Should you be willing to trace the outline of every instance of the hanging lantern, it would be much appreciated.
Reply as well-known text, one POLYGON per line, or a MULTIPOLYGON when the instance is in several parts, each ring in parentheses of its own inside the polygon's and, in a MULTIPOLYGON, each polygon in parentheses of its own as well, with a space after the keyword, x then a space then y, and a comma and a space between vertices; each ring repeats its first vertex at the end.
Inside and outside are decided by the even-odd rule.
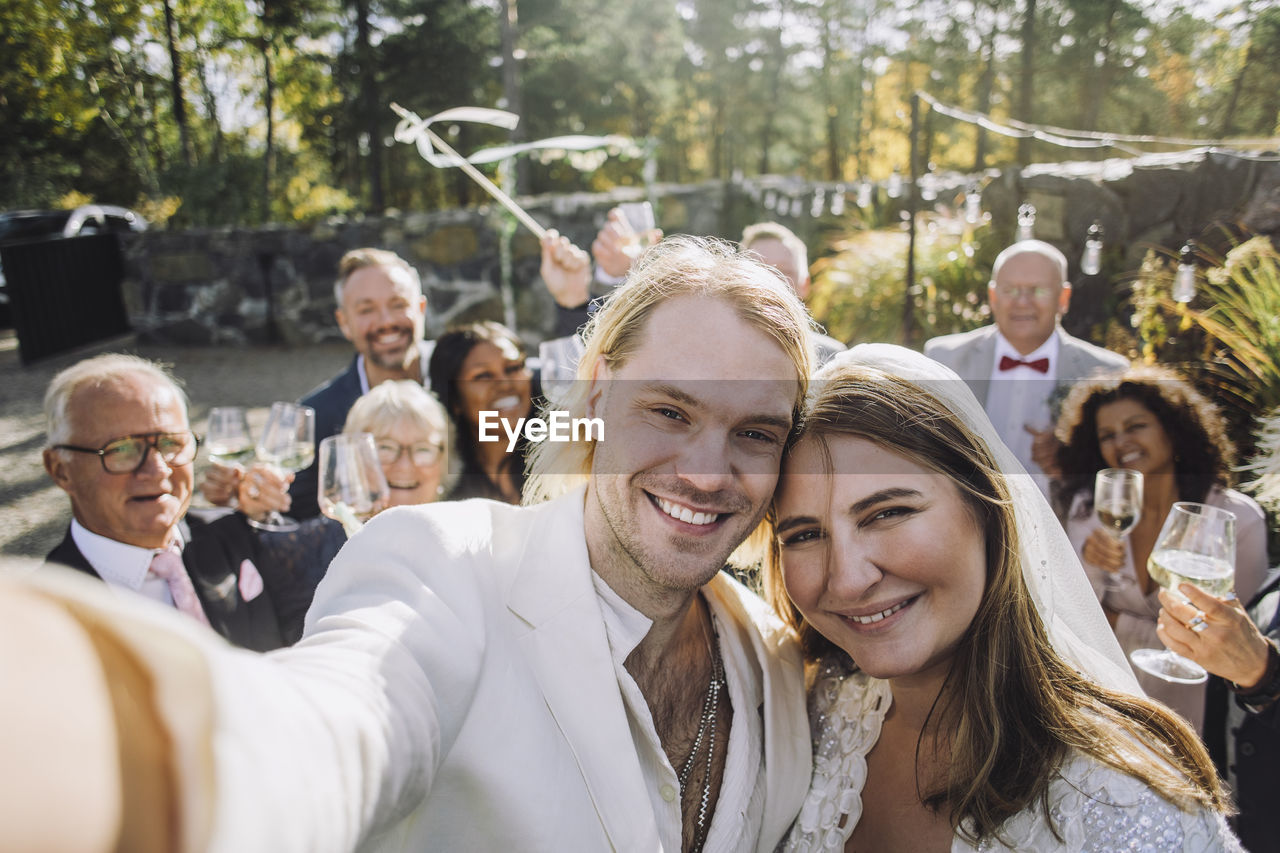
POLYGON ((859 185, 857 198, 857 202, 858 207, 865 209, 870 207, 872 203, 872 195, 873 189, 870 182, 864 181, 859 185))
POLYGON ((1095 220, 1088 230, 1084 250, 1081 261, 1081 271, 1088 276, 1097 275, 1101 270, 1101 255, 1103 244, 1103 229, 1099 221, 1095 220))
POLYGON ((902 177, 899 169, 895 167, 887 182, 886 192, 888 197, 892 199, 896 199, 900 197, 902 193, 902 177))
POLYGON ((1034 227, 1036 216, 1036 209, 1031 203, 1024 203, 1019 207, 1017 219, 1018 225, 1018 241, 1033 239, 1034 233, 1034 227))
POLYGON ((1188 240, 1180 250, 1179 263, 1175 277, 1172 293, 1173 300, 1180 303, 1190 303, 1194 297, 1196 292, 1196 269, 1194 253, 1195 249, 1193 241, 1188 240))
POLYGON ((825 211, 825 191, 820 188, 816 191, 811 203, 810 210, 810 218, 820 218, 825 211))
POLYGON ((845 208, 845 188, 842 184, 836 186, 833 192, 830 205, 830 211, 833 216, 839 216, 843 215, 845 208))
POLYGON ((928 164, 926 172, 920 179, 920 194, 921 200, 928 202, 936 201, 938 195, 937 188, 937 180, 934 173, 935 166, 932 162, 928 164))
POLYGON ((977 225, 981 218, 981 198, 980 191, 976 183, 970 185, 965 194, 965 221, 971 225, 977 225))

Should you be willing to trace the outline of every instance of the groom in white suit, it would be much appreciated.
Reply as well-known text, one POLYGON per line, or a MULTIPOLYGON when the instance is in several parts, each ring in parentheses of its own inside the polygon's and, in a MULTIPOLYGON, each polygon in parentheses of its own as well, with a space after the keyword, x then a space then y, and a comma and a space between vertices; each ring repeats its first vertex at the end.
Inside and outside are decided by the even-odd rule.
POLYGON ((1128 366, 1127 358, 1069 335, 1058 323, 1069 307, 1071 295, 1066 258, 1054 245, 1038 240, 1022 240, 1006 248, 996 258, 988 291, 993 324, 965 333, 941 336, 925 342, 924 354, 954 370, 969 385, 990 416, 998 432, 1028 472, 1033 474, 1047 495, 1050 478, 1056 475, 1053 402, 1069 384, 1104 370, 1120 371, 1128 366))
POLYGON ((200 627, 69 587, 61 599, 83 626, 111 683, 119 658, 129 659, 118 680, 155 685, 114 710, 117 727, 155 748, 133 763, 130 743, 117 773, 125 789, 170 792, 166 798, 123 798, 123 834, 145 827, 163 850, 290 851, 772 851, 796 815, 810 780, 811 754, 800 651, 762 601, 721 570, 729 556, 758 526, 772 498, 781 456, 802 406, 811 362, 804 305, 774 273, 729 245, 684 238, 655 247, 594 317, 568 409, 573 417, 601 417, 604 439, 537 446, 524 508, 482 500, 389 509, 347 543, 320 584, 300 644, 265 657, 234 650, 200 627))

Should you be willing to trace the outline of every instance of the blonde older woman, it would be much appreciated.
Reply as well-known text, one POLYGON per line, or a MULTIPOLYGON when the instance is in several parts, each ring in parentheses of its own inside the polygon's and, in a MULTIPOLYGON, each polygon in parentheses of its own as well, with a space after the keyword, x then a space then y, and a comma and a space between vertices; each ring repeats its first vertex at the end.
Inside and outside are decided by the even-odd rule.
MULTIPOLYGON (((437 501, 444 492, 449 468, 446 449, 449 426, 445 410, 430 392, 411 380, 383 382, 356 401, 348 415, 343 433, 372 433, 381 466, 390 488, 389 506, 422 504, 437 501)), ((316 588, 347 536, 339 523, 323 516, 304 521, 295 531, 261 533, 261 547, 295 582, 288 585, 297 591, 296 599, 281 607, 289 612, 286 637, 291 643, 301 636, 302 623, 316 588)), ((287 500, 287 481, 277 470, 264 466, 254 466, 239 484, 241 507, 252 507, 263 512, 283 508, 287 500)))

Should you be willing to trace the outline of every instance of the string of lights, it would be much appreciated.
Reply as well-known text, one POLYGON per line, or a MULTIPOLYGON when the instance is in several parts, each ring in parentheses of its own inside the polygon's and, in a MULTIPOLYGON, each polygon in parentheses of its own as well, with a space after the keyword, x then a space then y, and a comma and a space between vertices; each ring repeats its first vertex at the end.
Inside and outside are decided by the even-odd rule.
MULTIPOLYGON (((1280 137, 1221 139, 1197 139, 1075 130, 1046 125, 1029 124, 1011 118, 998 121, 988 114, 943 103, 924 91, 917 91, 917 95, 935 111, 950 118, 980 126, 992 132, 1014 138, 1030 138, 1067 148, 1113 148, 1135 154, 1143 153, 1122 143, 1153 144, 1200 148, 1215 148, 1221 146, 1251 147, 1280 146, 1280 137)), ((1277 155, 1267 154, 1265 159, 1277 159, 1277 155)))

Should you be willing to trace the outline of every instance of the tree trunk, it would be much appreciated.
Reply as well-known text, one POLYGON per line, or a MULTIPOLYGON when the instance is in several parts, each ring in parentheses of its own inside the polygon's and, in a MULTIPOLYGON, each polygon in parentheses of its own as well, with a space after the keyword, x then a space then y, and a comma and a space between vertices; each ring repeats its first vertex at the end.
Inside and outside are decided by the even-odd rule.
POLYGON ((1111 62, 1115 37, 1116 17, 1118 10, 1116 0, 1109 2, 1105 30, 1105 35, 1098 47, 1098 51, 1102 53, 1102 59, 1091 76, 1092 82, 1082 94, 1083 109, 1081 119, 1081 128, 1087 130, 1096 130, 1098 123, 1101 109, 1112 77, 1111 62))
POLYGON ((769 96, 764 107, 764 122, 761 130, 759 172, 763 174, 769 174, 771 170, 770 152, 775 134, 779 100, 781 96, 781 83, 786 60, 781 41, 781 26, 772 31, 771 43, 774 61, 772 74, 769 80, 769 96))
MULTIPOLYGON (((983 70, 978 82, 976 110, 986 115, 990 112, 995 76, 995 65, 994 44, 998 29, 998 16, 993 8, 991 28, 984 39, 981 49, 984 65, 983 70)), ((982 126, 977 126, 973 172, 982 172, 986 167, 986 160, 988 139, 987 132, 982 126)))
POLYGON ((194 166, 194 158, 188 124, 186 106, 181 81, 181 67, 176 36, 176 23, 172 8, 172 0, 163 0, 163 7, 167 45, 171 64, 171 87, 174 119, 178 129, 183 160, 186 166, 194 166))
POLYGON ((270 38, 264 37, 261 43, 261 48, 264 64, 264 105, 266 116, 266 133, 263 166, 263 177, 261 207, 264 222, 271 222, 271 202, 275 168, 273 106, 274 108, 275 84, 272 57, 272 44, 270 38))
MULTIPOLYGON (((510 142, 517 145, 527 139, 526 122, 522 112, 522 93, 519 69, 517 64, 515 44, 518 32, 518 15, 517 0, 500 0, 500 32, 502 59, 502 87, 507 110, 522 117, 510 134, 510 142)), ((528 157, 517 156, 516 160, 515 183, 512 194, 527 194, 530 190, 530 169, 528 157)))
MULTIPOLYGON (((1024 122, 1031 123, 1033 119, 1035 24, 1036 0, 1026 0, 1026 7, 1022 29, 1021 75, 1018 106, 1018 118, 1024 122)), ((1020 138, 1017 147, 1017 162, 1023 166, 1031 162, 1031 138, 1020 138)))
POLYGON ((220 124, 217 100, 208 82, 203 62, 197 62, 195 70, 211 126, 212 136, 212 144, 210 155, 212 162, 221 164, 224 154, 224 139, 220 124))
POLYGON ((385 208, 382 160, 382 144, 378 118, 380 101, 376 67, 370 37, 369 0, 355 0, 357 39, 356 49, 360 81, 358 109, 362 128, 368 139, 367 175, 369 184, 369 200, 371 213, 380 214, 385 208))
POLYGON ((824 102, 826 113, 826 157, 827 161, 826 176, 828 181, 838 181, 841 175, 840 114, 838 102, 835 95, 834 69, 835 63, 833 40, 831 29, 835 22, 823 21, 822 54, 824 58, 822 74, 824 102))

